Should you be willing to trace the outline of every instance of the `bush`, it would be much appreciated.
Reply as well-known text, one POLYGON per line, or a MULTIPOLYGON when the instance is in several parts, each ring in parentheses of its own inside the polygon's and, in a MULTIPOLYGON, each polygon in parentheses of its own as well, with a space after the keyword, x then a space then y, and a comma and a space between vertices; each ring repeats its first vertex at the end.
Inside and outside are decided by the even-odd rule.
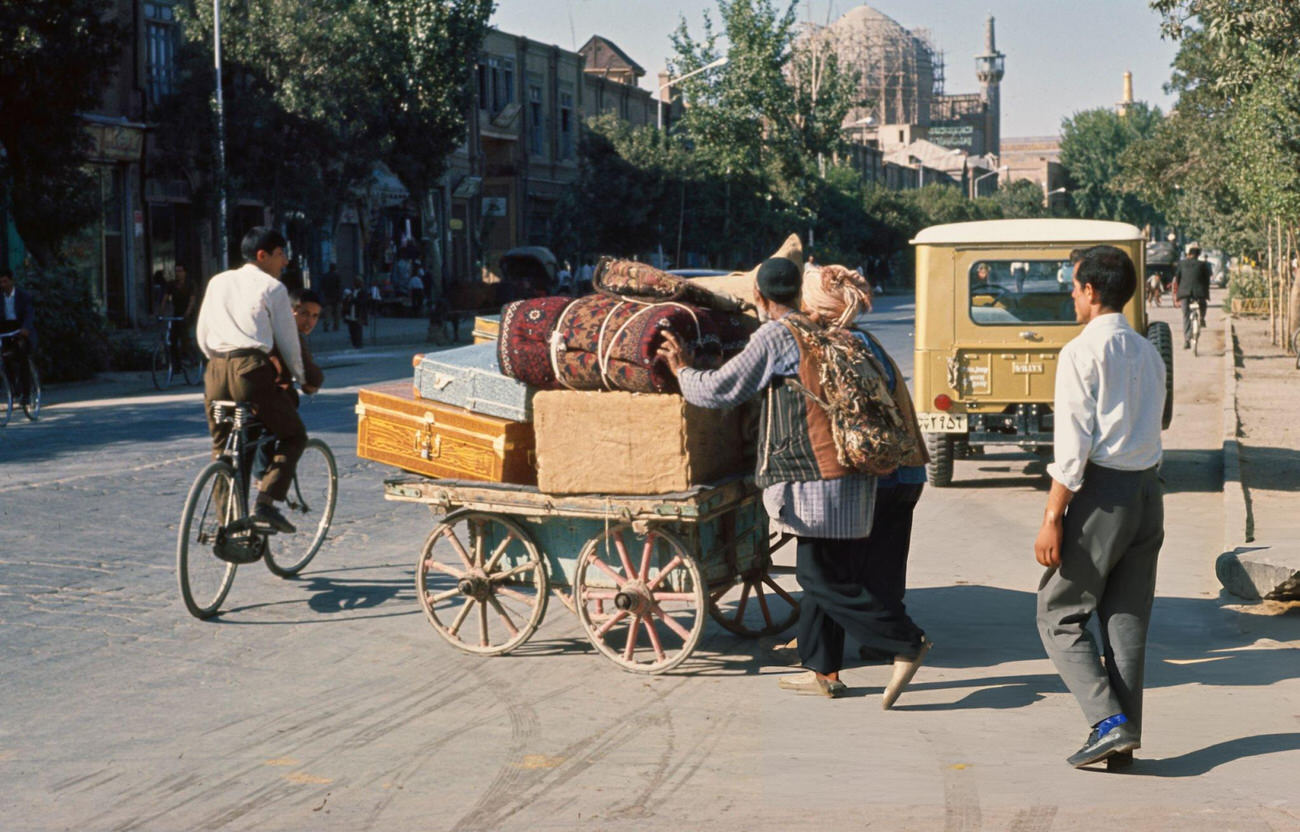
POLYGON ((1243 265, 1233 269, 1230 276, 1227 294, 1227 303, 1230 307, 1233 299, 1264 299, 1268 297, 1268 285, 1265 273, 1258 269, 1243 265))
POLYGON ((106 367, 108 352, 105 334, 105 322, 84 279, 69 267, 44 268, 29 267, 22 273, 21 284, 33 296, 38 344, 36 360, 39 371, 44 381, 67 381, 87 379, 106 367))

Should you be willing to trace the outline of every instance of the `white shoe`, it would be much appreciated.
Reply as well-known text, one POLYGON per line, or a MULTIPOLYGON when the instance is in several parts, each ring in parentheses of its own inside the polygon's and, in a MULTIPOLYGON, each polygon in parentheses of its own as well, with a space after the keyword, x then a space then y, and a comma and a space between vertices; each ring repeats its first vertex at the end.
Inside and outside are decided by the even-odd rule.
POLYGON ((907 659, 895 656, 893 666, 893 675, 883 694, 882 701, 882 707, 886 710, 891 709, 902 692, 910 682, 921 665, 930 649, 934 646, 930 640, 923 636, 921 646, 915 658, 907 659))

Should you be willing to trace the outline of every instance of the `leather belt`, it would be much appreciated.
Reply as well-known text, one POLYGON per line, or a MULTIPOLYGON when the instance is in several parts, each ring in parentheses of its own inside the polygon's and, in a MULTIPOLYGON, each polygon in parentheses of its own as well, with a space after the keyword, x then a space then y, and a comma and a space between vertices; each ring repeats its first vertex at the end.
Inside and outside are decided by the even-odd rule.
POLYGON ((262 349, 254 348, 243 348, 225 352, 219 352, 215 351, 210 354, 210 358, 230 359, 253 356, 257 356, 268 357, 268 353, 262 349))

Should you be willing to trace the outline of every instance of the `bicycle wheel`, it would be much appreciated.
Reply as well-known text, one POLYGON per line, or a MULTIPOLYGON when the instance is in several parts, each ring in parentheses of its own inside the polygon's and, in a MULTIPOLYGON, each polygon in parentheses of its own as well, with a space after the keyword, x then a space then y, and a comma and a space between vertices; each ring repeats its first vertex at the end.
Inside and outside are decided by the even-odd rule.
POLYGON ((202 384, 203 367, 197 349, 187 343, 182 349, 180 369, 187 384, 193 385, 202 384))
POLYGON ((39 374, 33 362, 29 357, 28 361, 29 383, 28 395, 22 406, 25 414, 30 421, 34 421, 38 419, 41 406, 42 390, 39 374))
POLYGON ((198 619, 207 619, 216 614, 230 589, 237 568, 235 564, 217 558, 214 550, 221 527, 246 517, 246 507, 237 487, 234 467, 223 461, 214 461, 202 470, 189 491, 179 526, 177 548, 177 577, 182 598, 188 611, 198 619))
POLYGON ((8 380, 7 374, 0 366, 0 427, 4 427, 9 421, 13 408, 13 401, 12 390, 8 380))
POLYGON ((309 563, 321 547, 329 530, 337 500, 337 466, 333 455, 328 446, 320 439, 313 438, 308 440, 297 465, 295 476, 286 499, 287 518, 298 527, 295 533, 277 535, 268 542, 265 562, 271 572, 281 577, 294 576, 309 563))
POLYGON ((155 349, 152 355, 151 368, 152 382, 156 389, 161 390, 169 386, 172 378, 172 368, 168 346, 164 343, 160 343, 155 349))

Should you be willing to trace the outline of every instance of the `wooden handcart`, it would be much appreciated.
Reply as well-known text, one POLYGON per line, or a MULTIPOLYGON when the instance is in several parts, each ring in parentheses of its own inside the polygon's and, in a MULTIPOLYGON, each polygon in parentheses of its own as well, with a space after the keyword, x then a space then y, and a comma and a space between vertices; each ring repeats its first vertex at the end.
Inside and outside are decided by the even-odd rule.
POLYGON ((628 671, 653 674, 671 670, 689 657, 701 638, 707 613, 730 631, 751 637, 781 633, 797 620, 798 602, 772 578, 767 518, 756 488, 744 479, 655 496, 552 495, 527 486, 405 476, 385 481, 386 499, 426 504, 441 520, 426 540, 416 566, 416 591, 428 620, 442 637, 463 651, 487 655, 505 654, 525 643, 542 622, 551 593, 577 615, 588 638, 601 654, 628 671))

